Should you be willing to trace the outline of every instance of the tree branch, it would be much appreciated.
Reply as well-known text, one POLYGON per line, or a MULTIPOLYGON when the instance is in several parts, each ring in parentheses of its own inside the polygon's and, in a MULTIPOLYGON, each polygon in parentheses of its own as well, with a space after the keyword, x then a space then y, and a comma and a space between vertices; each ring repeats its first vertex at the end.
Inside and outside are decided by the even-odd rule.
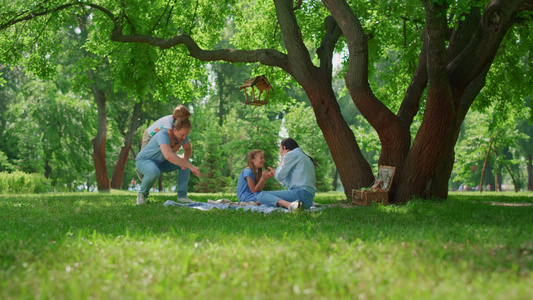
POLYGON ((300 0, 297 0, 297 2, 293 9, 293 10, 297 10, 301 9, 302 3, 304 1, 300 0))
POLYGON ((0 31, 4 30, 9 27, 21 22, 26 21, 42 16, 66 9, 75 5, 77 5, 77 3, 71 3, 63 5, 50 10, 45 10, 40 12, 32 11, 28 11, 18 15, 22 15, 26 14, 25 16, 21 17, 16 17, 10 20, 6 23, 4 24, 0 24, 0 31))
POLYGON ((483 13, 481 21, 478 26, 477 30, 470 42, 457 57, 448 64, 448 75, 454 89, 454 93, 461 94, 475 77, 484 69, 492 64, 498 48, 505 35, 514 23, 517 10, 532 0, 492 0, 483 13))
MULTIPOLYGON (((418 65, 397 114, 398 117, 404 126, 410 126, 419 109, 419 104, 423 93, 426 88, 428 80, 427 67, 427 44, 426 39, 423 39, 423 44, 419 56, 418 65)), ((422 36, 426 35, 426 29, 424 29, 422 36)))
POLYGON ((21 22, 31 20, 43 16, 50 14, 70 8, 74 6, 78 6, 82 7, 87 6, 94 8, 102 12, 108 16, 110 20, 114 23, 116 22, 114 15, 110 11, 99 5, 91 3, 87 3, 76 1, 75 2, 62 5, 51 9, 47 9, 43 11, 30 11, 24 12, 25 16, 12 19, 6 23, 0 25, 0 31, 4 30, 9 27, 21 22))
POLYGON ((320 69, 330 76, 331 81, 332 69, 332 64, 333 54, 335 46, 339 39, 342 34, 342 31, 335 20, 332 16, 328 16, 324 22, 326 32, 322 39, 321 45, 316 51, 320 61, 320 69))
MULTIPOLYGON (((167 4, 164 10, 159 17, 157 21, 154 25, 150 31, 151 34, 154 30, 155 30, 157 26, 161 21, 163 18, 163 17, 167 11, 169 9, 171 0, 168 0, 167 4)), ((170 11, 169 14, 170 16, 170 11)))
POLYGON ((120 32, 121 28, 116 26, 110 40, 123 43, 145 43, 159 48, 162 50, 171 48, 180 45, 184 45, 190 51, 190 56, 203 61, 217 61, 221 60, 229 62, 241 62, 248 63, 259 62, 266 65, 279 67, 283 69, 287 68, 288 64, 286 55, 278 51, 271 49, 247 50, 220 49, 218 50, 203 50, 198 45, 190 36, 182 34, 177 35, 171 38, 165 39, 144 35, 124 35, 120 32))
POLYGON ((453 30, 450 40, 448 50, 448 61, 452 61, 466 46, 475 34, 476 29, 480 22, 481 18, 481 9, 478 7, 472 7, 471 11, 467 14, 463 14, 464 21, 458 21, 456 25, 457 30, 453 30))
POLYGON ((118 18, 107 9, 97 4, 74 1, 76 2, 66 4, 50 9, 38 12, 33 11, 27 12, 25 16, 13 19, 4 24, 0 24, 0 31, 18 23, 29 20, 73 7, 78 5, 82 7, 88 6, 97 10, 105 14, 114 24, 111 40, 123 43, 144 43, 158 47, 163 50, 182 44, 187 47, 191 56, 203 61, 216 61, 220 60, 230 62, 236 62, 251 63, 258 62, 265 65, 279 67, 288 72, 289 68, 287 55, 273 49, 243 50, 222 49, 209 51, 201 49, 195 41, 190 36, 181 34, 167 39, 160 38, 147 35, 140 35, 136 34, 128 35, 123 35, 122 20, 125 18, 131 25, 134 33, 135 29, 122 10, 118 18))
POLYGON ((368 53, 367 38, 359 21, 349 5, 346 1, 332 0, 322 0, 325 6, 336 20, 342 30, 343 34, 346 38, 349 51, 349 63, 347 75, 351 75, 346 77, 347 82, 347 86, 351 86, 361 91, 370 89, 368 81, 368 53))
POLYGON ((287 50, 287 54, 290 59, 288 61, 289 65, 295 66, 285 70, 294 77, 297 81, 302 82, 301 77, 310 77, 309 72, 313 72, 313 65, 308 50, 303 42, 302 34, 297 22, 295 14, 292 6, 293 2, 292 0, 274 0, 276 11, 277 20, 278 20, 283 38, 284 43, 287 50), (302 73, 294 73, 298 71, 302 73))
POLYGON ((361 113, 378 133, 380 135, 380 139, 392 129, 391 123, 398 122, 398 118, 380 101, 376 98, 371 89, 368 80, 368 53, 367 38, 358 19, 346 1, 342 0, 321 0, 335 19, 347 41, 349 52, 349 58, 348 69, 345 76, 346 87, 349 91, 353 101, 356 106, 361 113))

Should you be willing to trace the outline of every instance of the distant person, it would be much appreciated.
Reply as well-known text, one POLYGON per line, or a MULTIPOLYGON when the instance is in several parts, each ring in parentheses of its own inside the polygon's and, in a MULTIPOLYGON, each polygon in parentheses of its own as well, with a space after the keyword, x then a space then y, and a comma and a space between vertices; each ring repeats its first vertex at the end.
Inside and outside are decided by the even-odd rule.
POLYGON ((284 185, 288 190, 276 191, 266 191, 260 192, 257 196, 258 202, 262 205, 285 207, 292 211, 303 208, 311 208, 316 190, 316 183, 315 166, 313 161, 308 155, 304 153, 295 140, 291 138, 282 140, 279 151, 281 159, 280 165, 275 171, 275 178, 284 185))
POLYGON ((174 127, 171 132, 171 136, 166 130, 159 130, 142 150, 141 150, 136 159, 136 167, 139 172, 144 175, 141 184, 136 203, 139 205, 145 204, 147 198, 150 190, 161 174, 161 172, 169 172, 179 170, 178 179, 178 189, 177 193, 179 202, 193 202, 187 196, 189 178, 191 171, 200 178, 201 174, 199 169, 190 163, 189 160, 192 154, 192 149, 188 136, 192 128, 191 121, 187 118, 182 118, 175 121, 174 127), (177 146, 178 150, 182 145, 184 149, 183 157, 179 157, 171 146, 172 140, 177 146))
POLYGON ((257 196, 264 186, 266 180, 274 176, 274 171, 270 166, 267 170, 263 170, 265 161, 263 150, 256 149, 249 152, 247 156, 247 166, 241 173, 239 177, 236 190, 239 203, 240 202, 254 202, 258 205, 257 196))
POLYGON ((135 189, 136 184, 137 184, 134 178, 133 177, 130 183, 131 190, 134 191, 135 189))
POLYGON ((488 183, 486 187, 487 191, 491 191, 492 189, 492 187, 490 183, 489 184, 488 183))

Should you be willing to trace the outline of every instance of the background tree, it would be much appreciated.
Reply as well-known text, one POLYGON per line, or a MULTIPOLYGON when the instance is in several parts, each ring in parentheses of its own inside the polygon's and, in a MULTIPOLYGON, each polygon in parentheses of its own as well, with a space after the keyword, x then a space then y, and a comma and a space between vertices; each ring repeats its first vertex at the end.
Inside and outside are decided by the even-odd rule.
POLYGON ((520 183, 516 181, 518 169, 512 167, 520 163, 519 159, 515 159, 510 155, 506 157, 503 153, 509 152, 508 148, 516 149, 516 143, 530 138, 526 135, 519 132, 516 127, 517 119, 512 112, 507 112, 500 115, 493 106, 488 113, 472 112, 467 123, 465 121, 466 128, 463 139, 457 144, 457 161, 455 167, 456 176, 452 179, 470 187, 478 187, 481 192, 485 187, 485 185, 489 183, 496 188, 501 186, 501 173, 498 177, 498 171, 502 168, 511 178, 515 191, 518 191, 520 183), (482 171, 487 169, 487 163, 491 164, 490 165, 487 172, 482 171))
POLYGON ((8 109, 9 116, 7 120, 9 124, 6 138, 18 144, 17 164, 20 170, 30 173, 44 173, 45 177, 51 179, 52 184, 61 189, 61 187, 71 191, 75 189, 76 183, 84 182, 84 178, 91 168, 89 161, 90 153, 90 146, 89 137, 94 131, 92 115, 88 102, 69 95, 63 95, 53 83, 32 80, 27 83, 19 94, 19 100, 8 109))
MULTIPOLYGON (((533 120, 530 118, 523 118, 518 121, 516 126, 520 133, 521 133, 528 137, 527 139, 521 139, 516 141, 520 155, 525 158, 526 168, 525 167, 526 173, 525 177, 527 182, 526 187, 528 191, 533 191, 533 139, 530 137, 533 137, 533 120)), ((527 101, 527 106, 530 113, 531 110, 531 101, 530 97, 527 101)))

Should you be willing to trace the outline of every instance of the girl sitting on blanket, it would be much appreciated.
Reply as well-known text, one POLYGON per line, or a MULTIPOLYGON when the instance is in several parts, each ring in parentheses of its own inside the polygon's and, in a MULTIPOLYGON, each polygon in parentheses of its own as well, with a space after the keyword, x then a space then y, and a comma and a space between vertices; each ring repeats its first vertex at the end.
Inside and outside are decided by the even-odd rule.
POLYGON ((241 173, 238 180, 237 189, 237 194, 239 202, 257 202, 257 195, 263 188, 266 180, 274 176, 274 170, 269 167, 268 170, 263 170, 265 161, 264 154, 261 150, 256 149, 249 152, 247 156, 247 166, 241 173))
POLYGON ((313 161, 308 155, 304 153, 295 140, 291 138, 282 140, 279 151, 281 158, 280 166, 275 171, 275 178, 283 184, 289 190, 275 191, 265 191, 258 194, 257 200, 261 205, 278 206, 288 208, 290 212, 302 208, 311 208, 316 190, 315 165, 313 161))

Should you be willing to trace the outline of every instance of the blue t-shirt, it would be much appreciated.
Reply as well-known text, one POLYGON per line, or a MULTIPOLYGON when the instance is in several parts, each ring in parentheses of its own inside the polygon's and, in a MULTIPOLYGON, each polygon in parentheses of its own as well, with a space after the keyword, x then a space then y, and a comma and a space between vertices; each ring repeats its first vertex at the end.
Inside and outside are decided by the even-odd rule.
POLYGON ((250 177, 255 183, 255 176, 253 172, 250 168, 245 168, 241 173, 239 177, 236 190, 239 202, 246 202, 257 201, 257 196, 258 192, 256 193, 252 193, 249 187, 246 177, 250 177))
MULTIPOLYGON (((150 140, 147 144, 140 152, 136 158, 136 160, 148 159, 153 161, 158 165, 166 160, 162 152, 161 153, 160 145, 163 144, 171 145, 170 138, 168 134, 167 130, 161 130, 156 133, 150 140)), ((180 147, 189 142, 189 137, 187 136, 180 145, 180 147)))

